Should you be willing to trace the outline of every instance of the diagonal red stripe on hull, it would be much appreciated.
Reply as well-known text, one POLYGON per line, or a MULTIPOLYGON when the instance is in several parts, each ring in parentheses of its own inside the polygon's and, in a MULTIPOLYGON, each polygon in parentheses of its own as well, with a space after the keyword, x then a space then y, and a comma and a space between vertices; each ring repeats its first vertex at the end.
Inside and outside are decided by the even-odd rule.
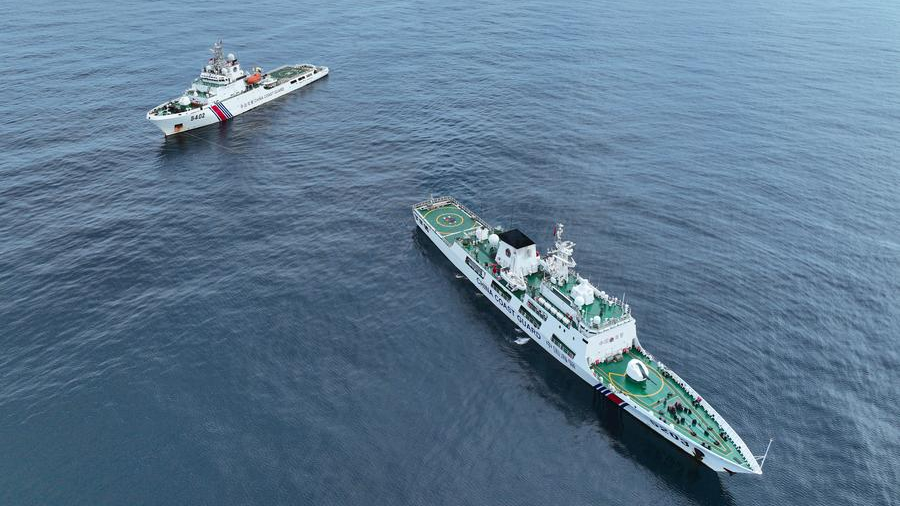
POLYGON ((224 121, 227 119, 223 112, 219 110, 219 108, 215 105, 213 105, 209 107, 216 115, 219 119, 220 121, 224 121))
POLYGON ((607 396, 610 400, 619 405, 623 404, 623 401, 617 396, 613 393, 608 393, 607 396))

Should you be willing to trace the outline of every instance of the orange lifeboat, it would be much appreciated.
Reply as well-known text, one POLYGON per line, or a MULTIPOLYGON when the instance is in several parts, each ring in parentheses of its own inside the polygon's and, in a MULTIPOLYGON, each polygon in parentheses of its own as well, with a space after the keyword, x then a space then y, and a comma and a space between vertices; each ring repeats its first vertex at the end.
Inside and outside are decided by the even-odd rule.
POLYGON ((252 85, 258 83, 261 79, 261 75, 260 73, 256 73, 246 78, 246 82, 248 85, 252 85))

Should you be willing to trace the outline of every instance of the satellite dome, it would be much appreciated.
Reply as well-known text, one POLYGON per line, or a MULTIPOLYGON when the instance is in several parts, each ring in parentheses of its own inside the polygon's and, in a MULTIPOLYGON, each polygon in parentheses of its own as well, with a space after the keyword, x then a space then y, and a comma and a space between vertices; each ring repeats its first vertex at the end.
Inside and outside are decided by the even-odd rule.
POLYGON ((593 303, 595 299, 594 292, 594 288, 590 283, 590 282, 582 278, 579 278, 578 284, 571 289, 571 296, 576 299, 580 297, 582 301, 582 305, 589 305, 593 303))
POLYGON ((585 301, 584 299, 581 295, 577 295, 574 299, 575 304, 580 308, 580 307, 585 305, 585 301))
POLYGON ((232 62, 236 60, 236 58, 234 54, 233 53, 229 53, 227 56, 227 61, 232 62))
POLYGON ((599 327, 600 326, 602 322, 602 318, 599 316, 594 316, 592 319, 592 324, 599 327))
POLYGON ((213 70, 213 66, 211 65, 207 65, 205 68, 206 71, 211 72, 213 70))
POLYGON ((649 377, 649 372, 646 365, 638 359, 631 359, 626 368, 626 375, 632 380, 638 382, 645 382, 649 377))
POLYGON ((498 245, 500 240, 498 235, 496 234, 490 234, 488 238, 489 242, 491 246, 495 247, 498 245))
POLYGON ((190 98, 186 96, 182 96, 178 101, 180 105, 184 106, 188 106, 191 102, 190 98))

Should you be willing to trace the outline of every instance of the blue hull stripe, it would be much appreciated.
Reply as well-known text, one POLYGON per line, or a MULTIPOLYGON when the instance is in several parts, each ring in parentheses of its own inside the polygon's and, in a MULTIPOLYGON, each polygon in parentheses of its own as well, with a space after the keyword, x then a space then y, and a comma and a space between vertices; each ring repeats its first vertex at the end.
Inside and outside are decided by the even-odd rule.
POLYGON ((217 103, 220 109, 226 114, 229 119, 233 118, 233 114, 226 108, 222 102, 217 103))
MULTIPOLYGON (((609 397, 612 392, 602 384, 597 384, 594 388, 603 395, 609 398, 609 397)), ((618 396, 614 396, 622 402, 616 404, 621 407, 625 407, 629 404, 623 400, 618 396)), ((612 398, 609 399, 612 400, 612 398)))

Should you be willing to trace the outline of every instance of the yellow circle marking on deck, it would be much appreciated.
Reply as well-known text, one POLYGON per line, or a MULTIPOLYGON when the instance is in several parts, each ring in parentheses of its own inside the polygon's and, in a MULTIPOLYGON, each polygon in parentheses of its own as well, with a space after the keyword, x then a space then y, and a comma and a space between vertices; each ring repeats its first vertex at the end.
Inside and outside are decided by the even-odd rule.
MULTIPOLYGON (((720 441, 720 447, 715 447, 711 445, 705 448, 740 466, 746 467, 736 461, 732 456, 734 454, 744 458, 739 449, 737 449, 737 442, 732 446, 728 445, 726 441, 722 439, 714 429, 706 424, 704 419, 701 422, 711 434, 714 440, 720 441)), ((651 369, 661 380, 660 388, 655 392, 651 394, 636 394, 626 393, 627 396, 640 397, 645 397, 655 395, 660 392, 665 385, 665 380, 656 372, 651 369)), ((692 403, 677 389, 672 389, 676 397, 684 401, 686 410, 688 405, 692 403)), ((695 439, 700 436, 690 436, 685 428, 677 424, 671 426, 687 437, 695 439)), ((626 376, 626 374, 614 373, 609 372, 607 375, 611 384, 618 385, 611 376, 626 376)), ((650 405, 651 408, 660 402, 658 401, 650 405)), ((670 422, 666 421, 667 425, 670 422)))
POLYGON ((451 216, 457 218, 461 221, 454 225, 449 225, 442 223, 437 223, 441 225, 441 226, 454 228, 463 225, 465 221, 464 217, 463 217, 456 213, 450 212, 436 216, 435 220, 437 222, 444 217, 451 216))
MULTIPOLYGON (((444 206, 446 207, 441 207, 433 209, 426 213, 424 216, 426 219, 426 221, 429 221, 428 218, 431 214, 437 211, 444 211, 448 209, 456 209, 454 208, 448 207, 444 206)), ((448 211, 447 213, 443 213, 446 214, 450 214, 448 211)), ((438 216, 438 218, 443 215, 443 214, 438 216)), ((436 217, 435 220, 437 219, 436 217)))
MULTIPOLYGON (((724 457, 727 457, 734 453, 734 449, 728 446, 725 441, 719 437, 715 430, 705 424, 705 421, 701 420, 712 435, 713 439, 720 441, 722 448, 716 448, 711 446, 707 449, 712 451, 724 457)), ((650 368, 649 371, 654 373, 661 381, 660 388, 654 392, 649 394, 631 394, 630 391, 627 395, 635 397, 646 397, 658 394, 665 385, 665 380, 657 373, 650 368)), ((682 395, 678 390, 672 389, 676 396, 685 402, 685 408, 688 409, 686 404, 690 404, 687 398, 682 395)), ((612 376, 618 376, 623 377, 627 374, 611 373, 607 374, 612 383, 618 385, 612 378, 612 376)), ((673 426, 686 436, 690 435, 682 427, 678 425, 673 426)), ((652 407, 660 401, 658 401, 650 406, 652 407)))
MULTIPOLYGON (((460 214, 455 212, 449 211, 439 215, 435 217, 433 223, 449 232, 456 228, 461 226, 465 224, 465 217, 460 214), (445 216, 453 216, 459 219, 461 221, 455 225, 447 225, 441 224, 438 220, 445 216)), ((436 211, 440 211, 448 208, 445 207, 430 210, 425 216, 426 221, 430 221, 429 218, 430 214, 436 211)))

